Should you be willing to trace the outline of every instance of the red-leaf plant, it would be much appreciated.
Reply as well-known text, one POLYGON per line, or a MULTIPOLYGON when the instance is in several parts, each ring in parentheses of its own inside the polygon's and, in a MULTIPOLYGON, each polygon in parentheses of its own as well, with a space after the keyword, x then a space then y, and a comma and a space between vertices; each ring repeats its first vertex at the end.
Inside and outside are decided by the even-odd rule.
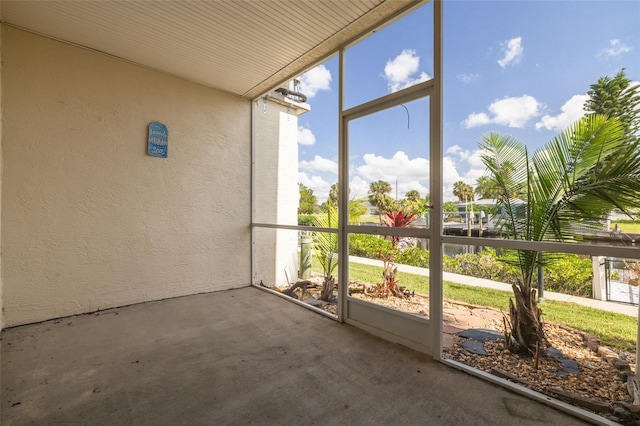
MULTIPOLYGON (((400 240, 400 236, 391 236, 392 242, 392 252, 385 254, 380 253, 384 264, 383 273, 383 282, 378 287, 378 293, 385 298, 391 295, 398 297, 404 297, 404 292, 399 288, 396 276, 397 269, 394 262, 395 252, 400 240)), ((382 219, 382 225, 389 227, 409 227, 414 221, 418 219, 418 215, 410 212, 405 213, 403 210, 388 212, 383 212, 382 219)))
MULTIPOLYGON (((406 213, 402 210, 396 210, 398 211, 387 212, 383 212, 382 219, 382 225, 389 227, 409 227, 414 221, 418 219, 418 215, 411 212, 406 213)), ((400 236, 392 236, 392 246, 395 250, 400 240, 400 236)))

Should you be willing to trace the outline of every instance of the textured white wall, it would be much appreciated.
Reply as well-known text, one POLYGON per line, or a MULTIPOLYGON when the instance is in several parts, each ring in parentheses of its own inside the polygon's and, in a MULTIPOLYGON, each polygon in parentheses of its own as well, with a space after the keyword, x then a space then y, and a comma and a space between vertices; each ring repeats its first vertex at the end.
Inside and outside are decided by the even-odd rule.
MULTIPOLYGON (((254 108, 256 175, 256 222, 283 225, 297 225, 299 200, 298 173, 298 145, 297 141, 298 123, 298 115, 308 111, 308 106, 287 105, 272 99, 267 102, 266 109, 262 99, 254 108)), ((294 230, 280 230, 270 231, 258 230, 256 234, 256 282, 262 281, 269 286, 281 286, 298 281, 298 232, 294 230)))
POLYGON ((250 283, 250 102, 108 57, 11 28, 3 28, 2 102, 4 106, 2 220, 2 236, 5 326, 9 326, 149 300, 245 286, 250 283), (147 125, 156 120, 166 124, 169 131, 168 159, 146 156, 147 125))

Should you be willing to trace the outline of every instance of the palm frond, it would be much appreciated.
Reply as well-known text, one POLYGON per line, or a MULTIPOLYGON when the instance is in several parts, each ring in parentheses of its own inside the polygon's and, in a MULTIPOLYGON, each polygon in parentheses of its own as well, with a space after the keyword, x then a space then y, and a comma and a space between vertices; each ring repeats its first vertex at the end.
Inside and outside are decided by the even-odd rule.
MULTIPOLYGON (((313 240, 313 247, 319 262, 323 269, 324 276, 328 277, 332 275, 338 265, 338 237, 337 233, 323 232, 313 232, 312 236, 313 240)), ((327 228, 337 228, 338 222, 338 216, 337 209, 330 207, 325 215, 314 217, 312 222, 315 226, 327 228)))
MULTIPOLYGON (((541 148, 530 158, 524 144, 510 137, 493 134, 484 137, 479 146, 483 151, 482 160, 503 195, 497 205, 503 210, 503 217, 498 225, 512 238, 534 241, 574 241, 583 230, 596 229, 599 225, 599 221, 615 208, 630 215, 632 209, 640 207, 640 149, 637 143, 625 138, 624 126, 616 119, 594 114, 585 117, 566 129, 541 148)), ((518 257, 525 284, 530 282, 536 263, 540 261, 539 252, 518 251, 518 257)))

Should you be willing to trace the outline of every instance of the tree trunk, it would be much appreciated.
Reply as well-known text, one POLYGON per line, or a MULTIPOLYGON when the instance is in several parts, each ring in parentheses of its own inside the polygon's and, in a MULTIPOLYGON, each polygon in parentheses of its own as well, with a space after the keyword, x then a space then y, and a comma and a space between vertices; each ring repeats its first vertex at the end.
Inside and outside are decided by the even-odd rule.
POLYGON ((525 286, 512 284, 515 298, 515 304, 510 298, 509 305, 511 328, 511 336, 515 341, 515 347, 509 342, 507 342, 508 347, 512 348, 512 352, 524 352, 530 355, 535 355, 537 347, 542 348, 546 348, 546 340, 544 335, 543 324, 541 318, 541 312, 536 301, 536 289, 525 286))
POLYGON ((328 302, 330 302, 334 300, 333 292, 335 284, 335 278, 331 275, 325 277, 321 293, 321 300, 328 302))

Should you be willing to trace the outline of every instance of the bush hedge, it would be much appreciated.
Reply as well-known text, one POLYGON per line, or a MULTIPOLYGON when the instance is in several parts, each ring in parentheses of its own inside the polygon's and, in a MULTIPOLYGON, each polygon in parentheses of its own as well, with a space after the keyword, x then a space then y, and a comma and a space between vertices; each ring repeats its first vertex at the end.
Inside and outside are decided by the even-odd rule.
MULTIPOLYGON (((558 254, 549 260, 549 264, 544 268, 544 290, 584 297, 592 297, 592 272, 591 261, 589 257, 583 257, 573 254, 558 254)), ((443 257, 443 271, 449 272, 497 281, 512 284, 519 282, 520 273, 519 268, 510 262, 506 254, 499 255, 494 249, 487 249, 475 254, 469 253, 443 257)), ((389 253, 392 249, 391 241, 380 236, 364 234, 349 234, 349 254, 357 256, 375 259, 380 259, 381 255, 389 253)), ((415 247, 403 250, 395 249, 395 263, 429 268, 429 251, 415 247)))

